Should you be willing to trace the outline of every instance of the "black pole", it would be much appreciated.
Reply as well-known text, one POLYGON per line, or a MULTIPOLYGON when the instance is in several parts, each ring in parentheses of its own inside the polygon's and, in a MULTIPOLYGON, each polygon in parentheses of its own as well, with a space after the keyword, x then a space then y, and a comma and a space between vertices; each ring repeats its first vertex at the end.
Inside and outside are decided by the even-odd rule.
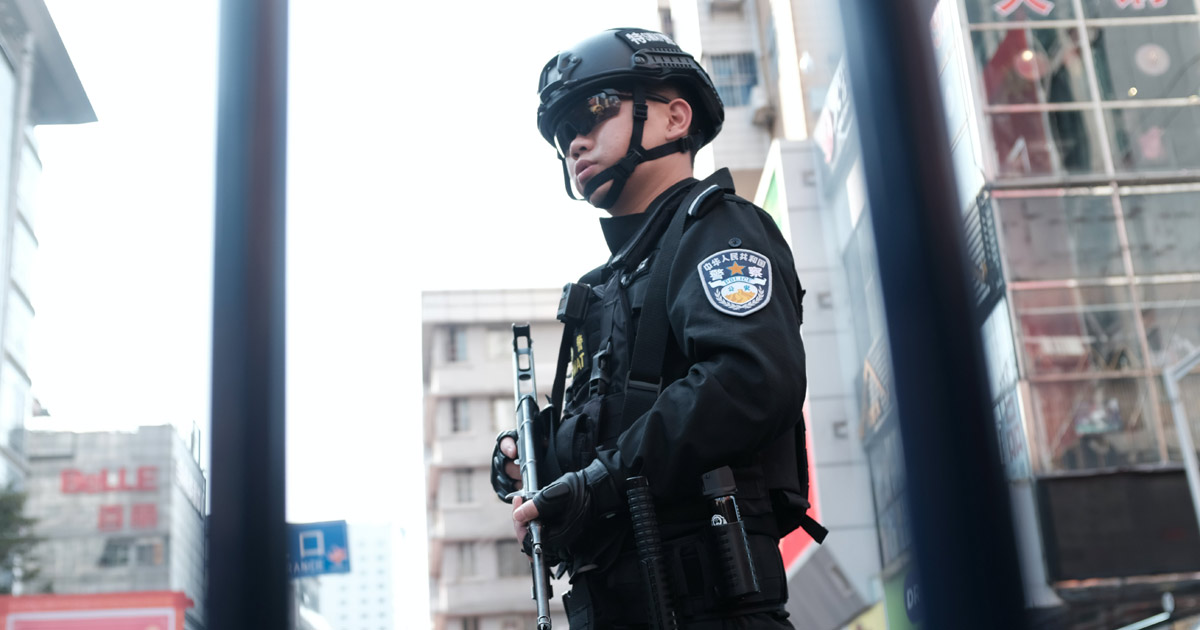
POLYGON ((926 630, 1011 630, 1027 627, 1008 488, 1002 471, 979 330, 968 285, 966 248, 930 35, 930 3, 907 0, 845 0, 841 5, 844 13, 849 77, 862 139, 862 164, 868 190, 895 377, 896 398, 905 457, 913 542, 926 630))
POLYGON ((283 630, 289 627, 289 585, 286 571, 284 358, 285 328, 285 156, 286 144, 287 0, 224 0, 221 4, 221 41, 217 141, 212 377, 212 503, 209 531, 208 628, 223 630, 283 630))

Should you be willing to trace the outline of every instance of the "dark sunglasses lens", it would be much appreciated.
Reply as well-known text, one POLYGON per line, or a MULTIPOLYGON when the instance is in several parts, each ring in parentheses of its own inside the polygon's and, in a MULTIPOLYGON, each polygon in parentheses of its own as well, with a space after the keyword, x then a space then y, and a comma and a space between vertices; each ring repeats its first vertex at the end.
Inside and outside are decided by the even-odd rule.
POLYGON ((572 108, 565 113, 562 121, 558 124, 555 135, 561 152, 565 155, 570 144, 577 135, 587 135, 600 123, 616 115, 620 110, 621 99, 619 94, 606 91, 590 97, 572 108))
POLYGON ((579 133, 574 125, 566 121, 562 121, 557 127, 555 135, 560 152, 565 156, 570 144, 579 133))

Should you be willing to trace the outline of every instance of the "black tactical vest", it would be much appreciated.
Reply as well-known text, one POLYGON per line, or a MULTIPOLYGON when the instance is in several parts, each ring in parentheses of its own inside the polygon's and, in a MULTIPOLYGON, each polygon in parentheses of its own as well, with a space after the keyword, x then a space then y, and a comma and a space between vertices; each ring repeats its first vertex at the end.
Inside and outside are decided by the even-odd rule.
MULTIPOLYGON (((648 219, 646 226, 608 264, 590 272, 566 290, 574 292, 574 318, 567 316, 555 389, 556 416, 547 454, 549 478, 585 467, 594 459, 598 448, 614 448, 618 437, 653 403, 655 392, 634 391, 634 403, 626 404, 628 381, 643 310, 647 310, 647 292, 654 269, 663 264, 669 269, 672 260, 658 260, 668 223, 679 213, 688 212, 688 225, 702 219, 705 209, 725 202, 733 187, 725 170, 675 195, 648 219), (564 369, 572 375, 569 388, 564 385, 564 369)), ((738 488, 738 501, 749 529, 777 538, 803 524, 808 506, 807 463, 804 450, 804 423, 800 423, 765 450, 745 456, 742 461, 731 462, 738 488)), ((708 507, 702 497, 699 478, 693 491, 658 500, 659 518, 665 532, 684 532, 706 525, 708 507)), ((573 549, 575 567, 593 563, 604 567, 628 540, 628 523, 606 523, 580 537, 579 549, 573 549)), ((672 339, 663 350, 662 388, 687 374, 688 362, 672 339)), ((665 312, 657 314, 665 323, 665 312)))

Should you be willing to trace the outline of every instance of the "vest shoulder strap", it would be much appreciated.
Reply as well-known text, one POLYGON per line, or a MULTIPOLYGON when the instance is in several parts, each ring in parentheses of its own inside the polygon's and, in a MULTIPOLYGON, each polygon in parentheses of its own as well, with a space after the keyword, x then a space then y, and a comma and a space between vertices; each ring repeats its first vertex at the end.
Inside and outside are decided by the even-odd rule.
POLYGON ((670 332, 667 316, 666 291, 668 278, 687 220, 698 217, 708 201, 722 198, 724 193, 733 193, 733 181, 728 169, 722 169, 695 185, 678 207, 660 242, 659 251, 649 279, 646 301, 643 305, 628 376, 625 385, 625 396, 621 416, 626 423, 631 422, 650 409, 661 390, 662 380, 661 373, 670 332))

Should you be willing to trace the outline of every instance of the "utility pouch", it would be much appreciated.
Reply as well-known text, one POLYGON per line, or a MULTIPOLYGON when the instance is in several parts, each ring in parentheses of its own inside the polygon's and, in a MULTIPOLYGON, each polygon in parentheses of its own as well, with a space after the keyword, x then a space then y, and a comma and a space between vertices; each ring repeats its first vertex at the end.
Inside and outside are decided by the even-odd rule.
POLYGON ((557 428, 554 441, 555 457, 562 470, 580 470, 588 465, 595 458, 596 448, 598 444, 597 425, 600 416, 601 400, 597 398, 586 402, 579 412, 564 417, 557 428))
POLYGON ((575 324, 583 321, 586 315, 590 296, 593 290, 589 285, 582 283, 568 283, 564 287, 561 295, 557 313, 557 320, 565 324, 575 324))
POLYGON ((572 589, 563 595, 562 599, 564 608, 567 615, 569 627, 573 629, 594 630, 594 609, 585 583, 574 585, 572 589))
POLYGON ((709 537, 722 579, 720 593, 725 598, 734 599, 760 592, 760 587, 751 555, 744 525, 734 497, 737 491, 732 471, 727 465, 704 474, 702 478, 704 496, 711 501, 712 513, 710 520, 709 537))

